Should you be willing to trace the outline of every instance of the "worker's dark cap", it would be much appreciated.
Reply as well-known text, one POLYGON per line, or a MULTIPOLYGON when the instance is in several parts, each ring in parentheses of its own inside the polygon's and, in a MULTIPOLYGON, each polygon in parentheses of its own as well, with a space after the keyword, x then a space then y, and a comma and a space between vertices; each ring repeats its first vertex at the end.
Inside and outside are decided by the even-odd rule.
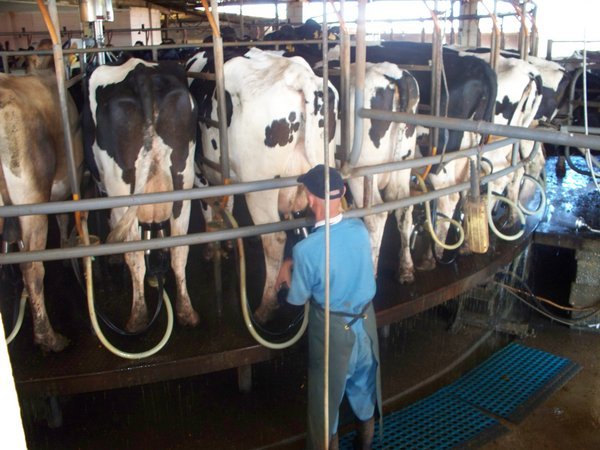
MULTIPOLYGON (((323 164, 319 164, 297 178, 297 181, 303 183, 308 190, 314 195, 321 199, 325 199, 325 182, 324 184, 325 167, 323 164)), ((344 193, 344 182, 339 172, 333 168, 329 167, 329 177, 330 199, 334 199, 341 198, 344 193)))

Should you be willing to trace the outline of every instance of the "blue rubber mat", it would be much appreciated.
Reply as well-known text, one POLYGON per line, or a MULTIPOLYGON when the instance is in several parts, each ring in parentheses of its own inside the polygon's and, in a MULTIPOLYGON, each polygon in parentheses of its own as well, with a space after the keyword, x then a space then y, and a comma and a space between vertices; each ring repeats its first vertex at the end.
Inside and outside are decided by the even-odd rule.
MULTIPOLYGON (((566 359, 535 349, 513 343, 496 353, 482 364, 455 382, 430 396, 384 417, 384 434, 382 442, 377 438, 379 434, 377 422, 373 449, 405 449, 409 450, 432 449, 477 448, 509 430, 496 420, 496 416, 515 422, 522 420, 527 413, 558 389, 580 370, 580 366, 566 359)), ((356 434, 355 430, 341 437, 339 449, 350 450, 356 434)))
MULTIPOLYGON (((477 446, 493 439, 507 430, 498 421, 480 412, 475 408, 462 401, 457 399, 444 390, 440 391, 422 400, 399 411, 394 412, 384 417, 384 430, 385 434, 381 443, 378 438, 379 434, 377 421, 373 449, 403 449, 418 450, 463 448, 473 445, 477 446)), ((340 449, 347 450, 353 449, 352 442, 356 435, 354 431, 340 438, 340 449)))
POLYGON ((494 355, 485 362, 446 388, 449 392, 472 405, 513 422, 520 422, 525 416, 530 411, 558 389, 580 370, 580 366, 564 358, 539 350, 512 343, 494 355))

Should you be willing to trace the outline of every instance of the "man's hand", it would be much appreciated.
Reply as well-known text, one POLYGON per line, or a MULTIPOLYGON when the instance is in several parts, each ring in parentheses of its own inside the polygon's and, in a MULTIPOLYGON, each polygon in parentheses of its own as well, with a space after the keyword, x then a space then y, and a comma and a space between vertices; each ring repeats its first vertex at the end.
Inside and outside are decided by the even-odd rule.
POLYGON ((275 286, 277 290, 284 286, 291 287, 291 271, 293 264, 293 259, 285 259, 282 264, 279 271, 278 275, 276 279, 275 286))

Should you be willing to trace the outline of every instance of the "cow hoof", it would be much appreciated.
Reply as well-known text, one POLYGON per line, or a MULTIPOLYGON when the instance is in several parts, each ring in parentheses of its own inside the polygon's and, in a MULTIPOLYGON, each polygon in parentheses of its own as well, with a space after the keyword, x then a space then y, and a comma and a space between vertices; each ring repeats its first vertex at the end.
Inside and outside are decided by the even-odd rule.
POLYGON ((188 327, 196 327, 199 323, 200 320, 199 315, 194 309, 183 312, 177 312, 177 318, 180 325, 188 327))
POLYGON ((278 308, 278 304, 275 302, 267 304, 261 304, 254 313, 253 316, 254 319, 258 324, 263 325, 270 321, 274 317, 275 312, 278 308))
POLYGON ((434 259, 425 259, 418 265, 417 269, 423 271, 430 271, 436 268, 436 264, 434 259))
POLYGON ((68 346, 70 342, 67 338, 58 333, 54 333, 53 335, 47 335, 35 338, 35 343, 45 352, 60 352, 68 346))
POLYGON ((415 277, 413 272, 412 271, 410 272, 400 273, 397 278, 399 283, 402 284, 410 284, 414 282, 415 281, 415 277))

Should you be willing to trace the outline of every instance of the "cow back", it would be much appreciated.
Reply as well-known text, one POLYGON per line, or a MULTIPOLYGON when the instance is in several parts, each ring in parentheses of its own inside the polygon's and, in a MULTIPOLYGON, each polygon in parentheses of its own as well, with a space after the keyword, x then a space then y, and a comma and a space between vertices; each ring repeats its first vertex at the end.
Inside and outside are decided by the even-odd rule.
MULTIPOLYGON (((196 107, 189 93, 183 68, 174 62, 149 63, 133 58, 118 66, 99 66, 91 75, 89 81, 89 100, 85 112, 86 140, 86 155, 90 163, 97 168, 96 172, 109 196, 158 192, 190 188, 193 180, 193 168, 191 163, 195 145, 196 107)), ((138 221, 146 223, 161 222, 180 213, 181 201, 174 204, 142 205, 137 210, 138 221)))

